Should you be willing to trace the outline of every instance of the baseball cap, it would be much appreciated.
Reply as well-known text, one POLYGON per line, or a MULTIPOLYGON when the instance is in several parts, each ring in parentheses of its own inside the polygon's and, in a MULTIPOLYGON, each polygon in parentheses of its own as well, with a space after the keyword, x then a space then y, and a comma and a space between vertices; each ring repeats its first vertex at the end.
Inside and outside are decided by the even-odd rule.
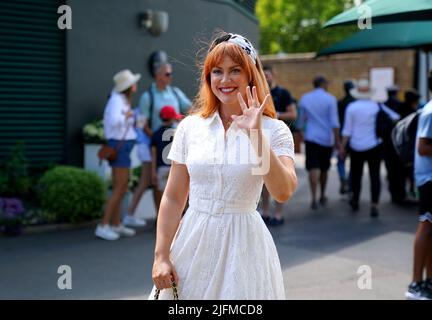
POLYGON ((174 107, 168 105, 163 107, 162 108, 160 111, 160 118, 164 120, 169 120, 173 119, 180 120, 184 117, 182 115, 177 113, 174 107))

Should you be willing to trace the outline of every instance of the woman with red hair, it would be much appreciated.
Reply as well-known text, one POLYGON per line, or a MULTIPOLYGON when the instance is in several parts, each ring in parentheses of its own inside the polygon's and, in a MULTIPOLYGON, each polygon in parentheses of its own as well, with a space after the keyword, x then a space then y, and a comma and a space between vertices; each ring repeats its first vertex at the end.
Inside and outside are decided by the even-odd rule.
POLYGON ((182 299, 285 299, 285 293, 280 262, 272 237, 256 209, 264 182, 272 196, 279 202, 285 202, 292 196, 297 184, 294 162, 294 148, 292 135, 285 123, 275 119, 275 111, 260 61, 251 43, 243 36, 227 33, 223 33, 213 41, 204 60, 200 90, 195 101, 194 111, 179 124, 168 157, 172 162, 171 170, 158 215, 155 257, 152 274, 155 286, 149 298, 172 299, 171 286, 182 299), (182 220, 182 213, 189 195, 189 207, 182 220))

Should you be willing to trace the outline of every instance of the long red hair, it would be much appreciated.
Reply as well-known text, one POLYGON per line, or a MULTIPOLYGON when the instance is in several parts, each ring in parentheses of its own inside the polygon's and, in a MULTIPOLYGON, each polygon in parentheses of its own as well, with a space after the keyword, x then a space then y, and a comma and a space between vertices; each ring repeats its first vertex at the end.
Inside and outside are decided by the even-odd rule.
MULTIPOLYGON (((224 57, 228 56, 244 70, 249 80, 249 87, 255 86, 257 91, 258 98, 261 103, 269 92, 269 88, 267 84, 261 63, 258 57, 255 65, 245 51, 237 44, 225 41, 218 43, 214 41, 205 57, 201 75, 201 82, 200 89, 195 99, 195 104, 191 114, 198 114, 204 118, 208 117, 219 109, 220 102, 212 91, 210 75, 212 68, 221 63, 224 57)), ((276 117, 275 108, 272 99, 268 99, 268 102, 264 111, 264 115, 274 118, 276 117)))

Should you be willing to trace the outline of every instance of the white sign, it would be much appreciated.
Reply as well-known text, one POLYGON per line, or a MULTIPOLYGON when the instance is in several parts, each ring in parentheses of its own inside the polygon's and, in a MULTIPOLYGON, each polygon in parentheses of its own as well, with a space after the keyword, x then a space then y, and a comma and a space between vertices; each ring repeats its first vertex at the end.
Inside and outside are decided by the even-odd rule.
POLYGON ((372 98, 372 100, 381 102, 385 102, 387 99, 387 88, 394 85, 394 69, 389 67, 385 67, 383 68, 374 68, 370 69, 370 77, 371 87, 374 91, 372 98))

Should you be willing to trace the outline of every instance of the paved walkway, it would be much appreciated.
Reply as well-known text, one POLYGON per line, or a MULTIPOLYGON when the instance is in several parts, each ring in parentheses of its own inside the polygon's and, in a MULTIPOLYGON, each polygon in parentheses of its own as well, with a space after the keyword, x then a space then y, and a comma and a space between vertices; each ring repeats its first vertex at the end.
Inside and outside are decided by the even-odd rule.
MULTIPOLYGON (((291 201, 285 207, 285 226, 271 229, 281 260, 288 299, 404 299, 404 291, 410 280, 412 264, 412 248, 417 222, 416 208, 400 208, 389 203, 389 197, 383 182, 381 216, 377 219, 370 219, 368 210, 369 186, 365 175, 363 195, 364 200, 358 213, 351 213, 346 200, 338 194, 339 185, 336 171, 331 171, 328 194, 329 201, 327 207, 315 211, 309 210, 309 193, 305 170, 299 169, 299 188, 291 201), (371 272, 371 289, 360 289, 357 284, 361 274, 357 273, 359 267, 367 265, 371 272)), ((29 235, 14 238, 0 238, 0 299, 15 298, 24 299, 145 299, 152 286, 151 277, 155 232, 151 229, 141 230, 136 237, 112 242, 95 239, 92 228, 77 230, 29 235), (58 290, 57 281, 60 276, 57 272, 59 265, 69 265, 72 269, 72 290, 58 290)))

